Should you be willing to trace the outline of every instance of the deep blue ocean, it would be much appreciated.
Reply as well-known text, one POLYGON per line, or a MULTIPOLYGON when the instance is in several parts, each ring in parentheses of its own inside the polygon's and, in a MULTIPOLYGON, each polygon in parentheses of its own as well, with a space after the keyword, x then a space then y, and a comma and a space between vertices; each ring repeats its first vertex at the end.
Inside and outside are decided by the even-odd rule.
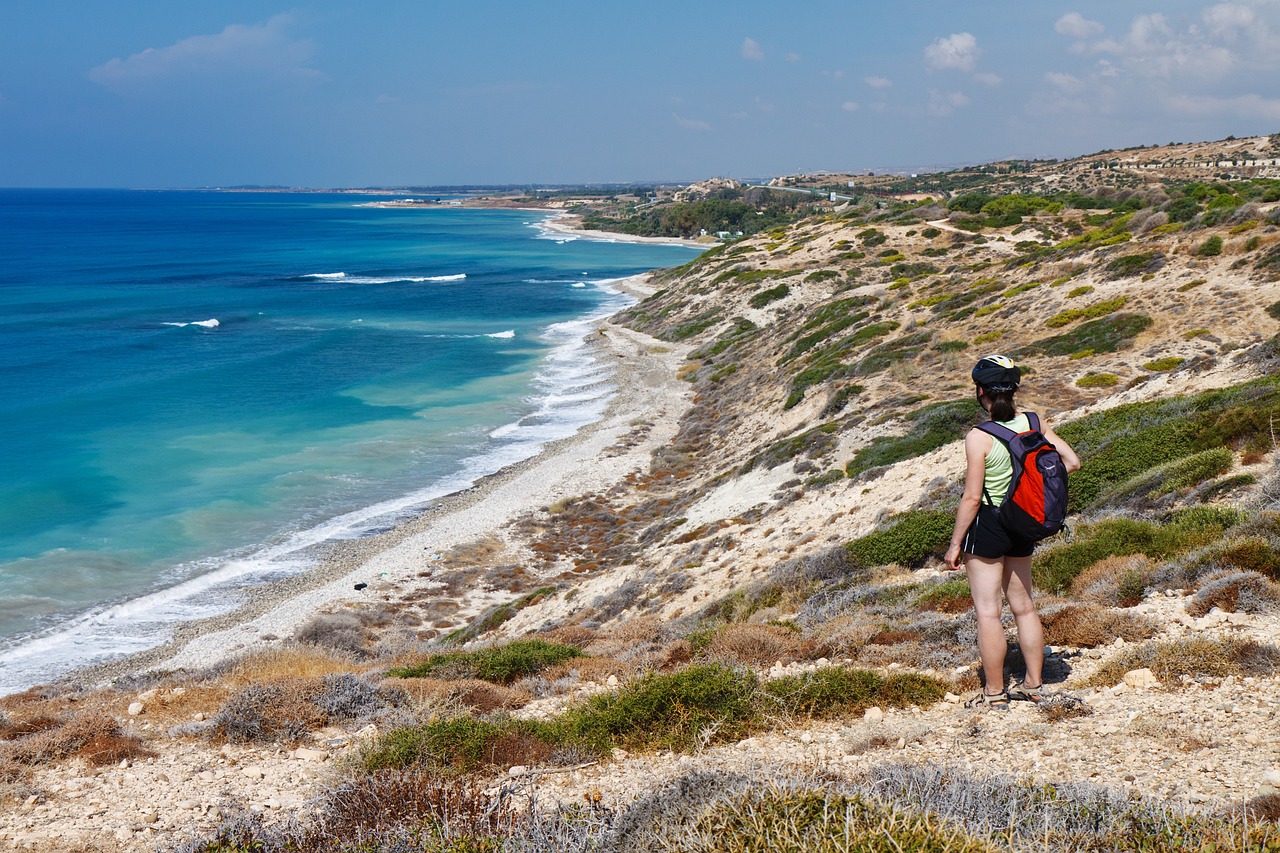
POLYGON ((595 322, 629 303, 608 281, 692 259, 698 251, 683 247, 572 239, 538 228, 544 213, 435 206, 388 208, 364 206, 380 197, 353 194, 0 190, 0 694, 49 680, 68 669, 159 644, 178 622, 227 611, 252 584, 307 568, 306 547, 331 538, 363 536, 598 419, 611 390, 607 373, 581 342, 595 322))

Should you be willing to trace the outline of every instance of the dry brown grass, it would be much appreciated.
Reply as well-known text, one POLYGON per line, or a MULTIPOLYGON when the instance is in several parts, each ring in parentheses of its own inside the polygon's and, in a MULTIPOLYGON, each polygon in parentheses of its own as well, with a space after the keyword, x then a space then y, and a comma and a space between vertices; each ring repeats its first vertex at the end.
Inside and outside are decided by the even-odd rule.
MULTIPOLYGON (((155 724, 167 726, 191 720, 197 712, 209 715, 216 711, 233 691, 228 686, 217 683, 198 683, 188 686, 158 690, 157 694, 145 702, 144 719, 155 724)), ((132 693, 114 702, 110 708, 119 716, 125 716, 128 706, 135 698, 132 693)))
POLYGON ((484 713, 500 710, 511 710, 522 707, 532 699, 531 695, 525 691, 476 679, 465 679, 403 678, 394 680, 393 686, 408 695, 415 706, 423 708, 460 706, 484 713))
POLYGON ((19 777, 25 768, 74 757, 82 758, 95 766, 103 766, 116 763, 125 758, 155 756, 142 740, 125 734, 114 718, 97 711, 85 711, 69 717, 56 726, 48 726, 0 744, 0 780, 11 781, 19 777))
POLYGON ((750 624, 732 624, 716 632, 704 653, 711 659, 754 666, 765 666, 780 660, 786 663, 796 659, 812 648, 797 632, 781 626, 750 624))
POLYGON ((220 681, 229 690, 242 689, 250 685, 297 679, 313 678, 336 674, 358 672, 367 667, 356 663, 349 657, 330 650, 314 646, 300 646, 255 653, 233 662, 221 675, 220 681))
POLYGON ((537 676, 547 681, 553 682, 562 678, 572 677, 575 672, 579 680, 602 683, 612 676, 623 678, 638 674, 641 670, 634 662, 624 663, 610 658, 594 657, 568 659, 541 671, 537 676))
POLYGON ((1113 643, 1117 637, 1129 642, 1136 642, 1154 637, 1158 630, 1156 623, 1150 618, 1121 610, 1105 609, 1092 604, 1072 604, 1040 614, 1047 643, 1054 646, 1066 646, 1078 648, 1092 648, 1113 643))
POLYGON ((572 646, 584 650, 594 642, 602 638, 598 631, 578 625, 568 625, 554 628, 539 634, 538 637, 552 643, 572 646))
POLYGON ((1072 582, 1071 591, 1076 598, 1106 606, 1129 607, 1141 602, 1145 587, 1154 573, 1154 567, 1147 555, 1109 556, 1085 569, 1072 582))
POLYGON ((815 643, 814 654, 830 658, 843 657, 856 657, 860 651, 882 628, 882 623, 875 617, 857 613, 835 617, 814 628, 809 635, 815 643))
POLYGON ((1221 678, 1230 675, 1271 676, 1280 670, 1280 649, 1251 640, 1224 638, 1190 637, 1165 641, 1150 641, 1123 649, 1104 661, 1086 683, 1091 686, 1110 686, 1119 682, 1125 673, 1133 669, 1148 668, 1167 687, 1177 686, 1184 675, 1193 678, 1221 678))
POLYGON ((1187 603, 1187 612, 1194 617, 1203 616, 1215 607, 1228 612, 1262 612, 1275 609, 1280 602, 1280 585, 1256 572, 1227 570, 1210 576, 1203 581, 1192 600, 1187 603))
POLYGON ((1144 714, 1140 714, 1130 722, 1127 728, 1129 733, 1155 740, 1183 752, 1193 752, 1217 746, 1217 742, 1203 732, 1193 729, 1187 728, 1183 722, 1178 720, 1171 722, 1144 714))

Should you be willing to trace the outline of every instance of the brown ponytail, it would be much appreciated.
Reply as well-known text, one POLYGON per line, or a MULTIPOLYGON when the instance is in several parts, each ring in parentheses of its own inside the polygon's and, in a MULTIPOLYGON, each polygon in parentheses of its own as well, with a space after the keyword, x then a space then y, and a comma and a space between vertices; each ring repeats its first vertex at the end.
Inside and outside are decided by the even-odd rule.
POLYGON ((1013 399, 1015 390, 994 390, 983 388, 990 404, 989 411, 991 419, 995 421, 1004 422, 1012 420, 1017 414, 1013 399))

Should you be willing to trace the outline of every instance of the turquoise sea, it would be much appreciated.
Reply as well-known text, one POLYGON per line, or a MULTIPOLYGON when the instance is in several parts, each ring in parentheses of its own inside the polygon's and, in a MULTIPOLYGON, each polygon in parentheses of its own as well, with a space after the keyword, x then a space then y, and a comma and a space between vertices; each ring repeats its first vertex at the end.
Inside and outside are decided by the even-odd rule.
POLYGON ((158 645, 182 621, 228 611, 253 584, 306 569, 305 549, 321 541, 366 535, 600 417, 612 387, 581 341, 594 322, 629 303, 610 280, 691 260, 697 249, 569 238, 538 227, 545 213, 437 207, 366 207, 381 197, 354 194, 0 190, 0 613, 0 693, 26 688, 79 666, 158 645))

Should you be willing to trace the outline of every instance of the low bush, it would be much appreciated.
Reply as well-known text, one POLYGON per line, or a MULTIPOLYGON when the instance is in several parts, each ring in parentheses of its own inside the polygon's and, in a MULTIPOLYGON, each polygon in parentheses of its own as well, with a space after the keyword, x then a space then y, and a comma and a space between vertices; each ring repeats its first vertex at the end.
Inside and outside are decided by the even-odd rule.
POLYGON ((1115 279, 1135 276, 1156 271, 1163 265, 1164 257, 1158 250, 1120 256, 1107 263, 1104 268, 1110 278, 1115 279))
POLYGON ((1229 471, 1234 464, 1234 454, 1229 448, 1217 447, 1167 462, 1107 490, 1096 499, 1096 505, 1126 506, 1132 509, 1143 500, 1150 501, 1163 496, 1189 489, 1229 471))
POLYGON ((1251 640, 1194 636, 1175 640, 1147 642, 1124 648, 1104 661, 1086 682, 1093 686, 1109 686, 1118 683, 1126 672, 1141 668, 1150 668, 1156 678, 1167 686, 1176 686, 1184 675, 1189 678, 1220 678, 1228 676, 1272 676, 1280 666, 1280 649, 1251 640))
POLYGON ((359 676, 346 673, 311 679, 291 679, 251 684, 227 699, 202 732, 209 737, 231 743, 273 743, 296 744, 315 730, 331 724, 372 717, 382 711, 403 705, 407 697, 398 690, 380 687, 359 676))
POLYGON ((1093 388, 1112 387, 1119 383, 1119 377, 1111 373, 1088 373, 1078 378, 1075 383, 1077 387, 1086 388, 1093 388))
POLYGON ((1160 465, 1212 449, 1228 448, 1245 453, 1265 453, 1271 449, 1271 423, 1280 416, 1280 380, 1272 376, 1233 387, 1204 392, 1190 397, 1176 397, 1118 406, 1057 427, 1056 431, 1074 447, 1085 462, 1084 468, 1071 476, 1072 505, 1077 509, 1091 507, 1104 492, 1160 465))
POLYGON ((748 301, 750 307, 759 309, 775 301, 782 299, 789 295, 791 289, 785 284, 780 284, 776 286, 759 292, 750 297, 748 301))
POLYGON ((1196 249, 1194 254, 1198 257, 1213 257, 1222 254, 1223 244, 1222 236, 1214 235, 1203 241, 1196 249))
POLYGON ((1185 362, 1185 358, 1171 356, 1153 360, 1142 364, 1143 369, 1157 372, 1161 372, 1171 370, 1179 366, 1185 362))
POLYGON ((1094 319, 1106 316, 1117 311, 1128 302, 1128 296, 1120 296, 1113 299, 1100 302, 1086 308, 1066 309, 1050 317, 1044 324, 1050 328, 1060 328, 1082 319, 1094 319))
POLYGON ((1084 350, 1089 350, 1095 353, 1109 353, 1127 347, 1134 338, 1152 325, 1153 321, 1148 315, 1132 313, 1120 313, 1087 322, 1067 333, 1038 340, 1011 353, 1016 357, 1038 354, 1064 356, 1084 350))
POLYGON ((420 767, 452 775, 471 773, 489 767, 527 766, 546 762, 563 742, 563 736, 551 725, 542 721, 509 719, 497 721, 467 716, 436 718, 420 725, 391 729, 363 748, 358 758, 359 765, 367 772, 420 767))
POLYGON ((851 477, 872 468, 895 463, 922 455, 959 439, 971 428, 977 424, 982 414, 981 409, 970 399, 932 404, 909 413, 906 417, 910 424, 909 432, 902 436, 875 436, 869 445, 858 451, 846 467, 846 473, 851 477))
POLYGON ((1105 558, 1141 554, 1157 559, 1165 559, 1211 543, 1221 538, 1223 531, 1241 520, 1241 516, 1233 510, 1222 510, 1210 507, 1198 507, 1174 512, 1161 524, 1124 518, 1114 518, 1080 526, 1075 530, 1073 539, 1035 554, 1031 572, 1038 587, 1057 593, 1065 591, 1084 570, 1105 558))
POLYGON ((515 641, 472 651, 453 651, 434 654, 418 664, 393 668, 388 674, 398 678, 427 677, 458 679, 475 678, 500 684, 509 684, 566 660, 583 656, 584 652, 573 646, 552 643, 539 639, 515 641))
POLYGON ((754 674, 719 664, 695 665, 670 674, 651 674, 630 683, 618 692, 593 696, 585 704, 567 711, 554 723, 565 738, 595 751, 607 751, 611 746, 689 751, 711 743, 737 740, 748 734, 755 719, 753 700, 758 685, 754 674))
POLYGON ((154 757, 155 753, 139 738, 126 734, 115 720, 104 713, 85 711, 60 719, 31 720, 29 725, 11 724, 5 740, 0 742, 0 782, 15 781, 26 770, 75 757, 82 758, 94 767, 110 766, 128 758, 154 757))
POLYGON ((1120 637, 1129 643, 1149 639, 1157 633, 1157 624, 1148 617, 1135 615, 1129 611, 1104 609, 1090 604, 1073 604, 1052 610, 1046 609, 1041 615, 1046 643, 1056 646, 1067 646, 1079 648, 1092 648, 1109 644, 1120 637))
POLYGON ((954 528, 954 513, 943 511, 912 510, 891 517, 884 528, 850 542, 846 546, 853 563, 867 568, 891 564, 898 564, 909 567, 918 567, 931 557, 939 557, 944 549, 954 528))
POLYGON ((938 584, 929 588, 916 599, 915 605, 918 609, 948 613, 959 613, 968 610, 972 605, 972 595, 968 581, 964 579, 959 579, 938 584))
POLYGON ((1255 571, 1224 571, 1207 578, 1186 607, 1188 613, 1196 617, 1203 616, 1214 608, 1229 612, 1263 613, 1275 610, 1280 603, 1280 585, 1255 571))
POLYGON ((801 639, 795 631, 781 626, 750 624, 730 624, 716 631, 705 647, 705 655, 714 660, 744 665, 767 666, 779 660, 790 662, 802 647, 801 639))
POLYGON ((1141 602, 1153 573, 1152 561, 1144 554, 1108 557, 1100 560, 1081 571, 1071 582, 1071 592, 1074 597, 1105 606, 1131 607, 1141 602))
POLYGON ((661 849, 676 853, 845 853, 852 850, 861 853, 985 853, 999 849, 983 839, 969 835, 960 827, 950 825, 925 812, 907 811, 879 800, 841 794, 824 789, 806 790, 757 789, 717 802, 680 833, 670 832, 661 849))
POLYGON ((795 676, 789 676, 765 682, 762 693, 774 700, 782 711, 791 717, 833 718, 857 713, 872 706, 899 707, 910 705, 929 706, 944 697, 948 685, 934 678, 914 673, 893 674, 887 678, 868 670, 852 670, 839 667, 824 667, 795 676))

